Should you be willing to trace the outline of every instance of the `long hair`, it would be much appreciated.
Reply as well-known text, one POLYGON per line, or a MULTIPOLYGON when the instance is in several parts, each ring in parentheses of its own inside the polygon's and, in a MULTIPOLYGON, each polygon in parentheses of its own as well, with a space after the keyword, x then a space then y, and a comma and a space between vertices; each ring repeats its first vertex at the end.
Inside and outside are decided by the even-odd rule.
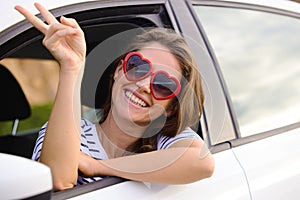
MULTIPOLYGON (((178 96, 173 98, 167 107, 166 111, 171 111, 171 115, 169 115, 157 134, 153 134, 153 127, 146 130, 143 137, 127 148, 127 151, 135 153, 141 153, 156 150, 157 148, 158 136, 173 137, 188 127, 194 126, 200 119, 204 98, 201 77, 194 59, 190 50, 183 37, 179 35, 172 30, 159 28, 152 28, 139 35, 137 35, 131 43, 126 52, 138 51, 145 47, 152 42, 156 42, 167 48, 176 58, 182 70, 181 91, 178 96)), ((100 102, 102 110, 102 116, 99 122, 100 124, 104 122, 111 108, 111 102, 112 86, 114 83, 113 75, 114 71, 126 54, 124 54, 118 58, 109 66, 100 80, 98 88, 106 93, 107 97, 103 102, 97 94, 96 96, 96 104, 100 102)), ((157 118, 153 124, 160 124, 160 118, 157 118)), ((102 99, 104 95, 100 95, 102 99)))

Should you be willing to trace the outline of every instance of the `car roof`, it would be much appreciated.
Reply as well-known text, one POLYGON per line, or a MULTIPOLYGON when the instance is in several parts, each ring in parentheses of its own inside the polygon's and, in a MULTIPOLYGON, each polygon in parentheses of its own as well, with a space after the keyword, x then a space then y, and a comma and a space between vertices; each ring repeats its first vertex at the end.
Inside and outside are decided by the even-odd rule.
MULTIPOLYGON (((14 9, 15 5, 20 5, 24 7, 30 11, 35 14, 38 14, 38 12, 35 8, 33 4, 34 1, 20 0, 16 0, 12 1, 7 1, 3 4, 1 5, 0 9, 0 13, 4 16, 10 16, 4 19, 6 20, 0 20, 0 31, 2 31, 12 25, 24 20, 24 17, 15 10, 14 9)), ((87 2, 88 1, 78 0, 65 0, 61 1, 47 0, 39 0, 38 2, 42 4, 49 9, 52 9, 72 4, 83 2, 87 2)))
POLYGON ((300 14, 300 4, 296 2, 289 0, 213 0, 211 1, 226 2, 233 2, 237 3, 250 4, 264 6, 285 10, 293 12, 298 13, 300 14))
MULTIPOLYGON (((23 6, 35 14, 39 13, 34 7, 32 1, 20 0, 15 0, 13 1, 8 1, 0 7, 0 13, 4 16, 9 16, 4 20, 0 20, 0 32, 15 24, 25 19, 24 17, 13 9, 15 5, 21 5, 23 6)), ((296 2, 285 0, 211 0, 211 2, 227 2, 247 4, 255 5, 266 6, 278 9, 285 10, 293 12, 300 14, 300 4, 296 2)), ((39 2, 49 9, 49 10, 69 5, 80 3, 84 3, 89 2, 96 1, 98 0, 70 0, 58 1, 50 0, 52 1, 46 0, 39 0, 39 2)), ((118 2, 141 2, 141 1, 145 2, 145 0, 99 0, 97 1, 118 2)), ((147 1, 151 3, 156 1, 147 1)), ((202 2, 200 0, 196 2, 202 2)), ((207 0, 202 1, 208 2, 207 0)))

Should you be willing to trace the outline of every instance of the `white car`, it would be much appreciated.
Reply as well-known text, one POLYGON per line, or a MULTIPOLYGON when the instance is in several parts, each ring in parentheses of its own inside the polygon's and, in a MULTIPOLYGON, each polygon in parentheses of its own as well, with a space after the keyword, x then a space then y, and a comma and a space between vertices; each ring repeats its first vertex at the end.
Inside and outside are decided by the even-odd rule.
MULTIPOLYGON (((30 160, 32 151, 39 128, 47 121, 57 86, 58 70, 57 64, 41 43, 42 35, 18 13, 13 8, 12 2, 1 3, 0 46, 0 129, 0 199, 7 199, 131 199, 208 199, 263 200, 267 199, 278 200, 284 199, 295 200, 300 198, 300 88, 300 4, 291 1, 279 0, 157 0, 150 1, 140 0, 92 1, 68 0, 57 2, 43 0, 39 1, 50 9, 57 18, 62 15, 75 18, 84 31, 88 45, 88 60, 96 59, 105 63, 105 53, 119 49, 127 41, 122 37, 117 37, 118 43, 111 39, 132 29, 150 27, 162 27, 171 28, 184 36, 197 60, 203 80, 205 92, 205 102, 203 115, 196 130, 204 140, 213 154, 215 161, 215 171, 212 177, 189 184, 181 185, 162 185, 131 181, 116 177, 108 177, 96 182, 57 192, 52 192, 52 182, 50 169, 43 164, 30 160), (92 55, 95 48, 102 48, 103 55, 92 55), (117 44, 114 49, 106 48, 107 43, 117 44)), ((95 93, 98 79, 102 69, 87 65, 82 85, 96 85, 82 95, 82 108, 84 117, 95 118, 90 114, 94 106, 91 96, 95 93)), ((35 12, 31 2, 19 0, 19 4, 35 12)))

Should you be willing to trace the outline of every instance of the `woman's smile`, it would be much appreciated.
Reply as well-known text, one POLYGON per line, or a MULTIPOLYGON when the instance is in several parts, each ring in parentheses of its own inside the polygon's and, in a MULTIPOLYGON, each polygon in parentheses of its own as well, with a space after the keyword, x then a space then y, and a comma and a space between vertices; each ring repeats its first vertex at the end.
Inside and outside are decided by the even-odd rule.
POLYGON ((145 101, 132 92, 128 90, 124 90, 125 94, 125 95, 127 99, 128 100, 136 106, 140 107, 141 108, 149 107, 149 104, 145 101))

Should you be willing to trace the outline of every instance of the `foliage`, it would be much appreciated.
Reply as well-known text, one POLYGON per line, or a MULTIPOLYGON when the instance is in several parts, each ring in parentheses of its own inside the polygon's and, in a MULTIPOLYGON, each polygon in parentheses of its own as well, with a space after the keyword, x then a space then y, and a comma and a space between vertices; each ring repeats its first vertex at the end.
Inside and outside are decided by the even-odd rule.
MULTIPOLYGON (((52 105, 52 103, 46 103, 48 104, 38 105, 33 105, 31 108, 31 116, 28 118, 24 120, 21 120, 19 123, 17 132, 20 133, 28 131, 35 129, 39 129, 48 119, 51 111, 52 105)), ((0 136, 11 134, 13 122, 0 122, 0 136)))

